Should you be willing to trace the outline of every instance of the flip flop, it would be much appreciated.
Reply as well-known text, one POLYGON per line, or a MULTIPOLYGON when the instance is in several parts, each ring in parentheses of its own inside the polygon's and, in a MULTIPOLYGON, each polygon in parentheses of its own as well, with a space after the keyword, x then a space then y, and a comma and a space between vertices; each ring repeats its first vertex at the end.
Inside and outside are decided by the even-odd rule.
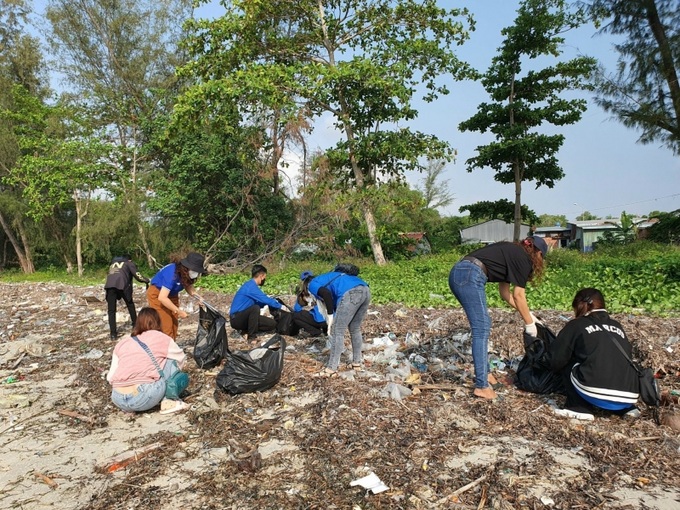
POLYGON ((160 412, 161 415, 173 414, 174 413, 180 412, 186 410, 190 408, 190 405, 180 400, 176 400, 174 406, 168 409, 162 410, 160 412))
POLYGON ((311 376, 314 378, 334 378, 338 377, 338 374, 336 370, 333 370, 327 367, 324 367, 323 369, 316 373, 311 376))

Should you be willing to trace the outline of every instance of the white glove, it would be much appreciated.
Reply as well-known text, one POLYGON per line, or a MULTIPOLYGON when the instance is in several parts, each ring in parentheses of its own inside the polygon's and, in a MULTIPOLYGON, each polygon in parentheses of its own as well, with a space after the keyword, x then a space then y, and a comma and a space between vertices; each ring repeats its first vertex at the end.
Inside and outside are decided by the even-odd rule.
POLYGON ((534 337, 537 337, 537 333, 538 333, 537 329, 536 322, 532 322, 531 324, 525 324, 524 328, 525 332, 534 337))
POLYGON ((534 323, 543 325, 543 321, 536 316, 533 312, 530 312, 531 318, 533 319, 534 323))
POLYGON ((333 314, 329 314, 327 317, 328 333, 331 334, 331 329, 333 325, 334 321, 334 316, 333 314))

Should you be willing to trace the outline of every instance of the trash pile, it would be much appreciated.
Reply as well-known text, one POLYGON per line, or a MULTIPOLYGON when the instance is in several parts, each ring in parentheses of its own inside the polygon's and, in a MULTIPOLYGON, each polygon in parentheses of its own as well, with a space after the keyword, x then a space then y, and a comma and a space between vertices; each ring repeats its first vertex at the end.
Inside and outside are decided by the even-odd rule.
MULTIPOLYGON (((109 340, 102 289, 49 284, 0 284, 0 451, 9 469, 0 470, 0 508, 38 507, 95 509, 180 507, 189 509, 248 508, 576 508, 675 508, 680 497, 680 433, 674 428, 680 379, 679 343, 680 319, 622 315, 617 317, 634 341, 637 355, 656 369, 667 398, 664 424, 659 427, 645 413, 634 421, 600 415, 586 423, 555 416, 550 407, 561 397, 527 394, 513 387, 512 374, 524 351, 517 316, 507 310, 494 310, 489 361, 499 385, 497 402, 472 399, 470 335, 465 315, 458 309, 406 309, 398 305, 371 306, 364 322, 364 364, 361 371, 342 370, 339 378, 320 380, 311 377, 327 359, 325 338, 287 338, 281 380, 264 392, 231 395, 217 389, 216 378, 221 366, 202 370, 189 355, 190 393, 183 399, 191 408, 181 414, 162 415, 157 411, 128 416, 113 407, 105 377, 114 343, 109 340)), ((197 332, 198 311, 180 324, 179 344, 191 356, 197 332)), ((541 311, 542 318, 557 331, 564 325, 563 311, 541 311)), ((231 296, 207 292, 203 295, 220 310, 228 310, 231 296)), ((237 333, 229 330, 229 346, 235 350, 248 348, 237 333)), ((145 303, 141 285, 134 288, 138 309, 145 303)), ((126 313, 119 317, 120 332, 129 333, 126 313)))

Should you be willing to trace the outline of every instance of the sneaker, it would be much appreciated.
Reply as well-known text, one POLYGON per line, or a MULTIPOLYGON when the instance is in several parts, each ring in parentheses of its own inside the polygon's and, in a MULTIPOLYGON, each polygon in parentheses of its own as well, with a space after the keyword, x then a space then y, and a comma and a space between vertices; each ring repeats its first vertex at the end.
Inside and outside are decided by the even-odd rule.
POLYGON ((165 399, 161 403, 161 409, 160 414, 164 415, 169 414, 180 412, 189 409, 190 405, 180 400, 176 401, 165 399))
POLYGON ((635 408, 633 408, 624 414, 623 417, 625 419, 636 419, 640 417, 641 413, 639 409, 635 408))
POLYGON ((555 409, 554 411, 557 416, 566 417, 579 420, 590 421, 594 421, 594 416, 593 414, 574 411, 569 409, 555 409))

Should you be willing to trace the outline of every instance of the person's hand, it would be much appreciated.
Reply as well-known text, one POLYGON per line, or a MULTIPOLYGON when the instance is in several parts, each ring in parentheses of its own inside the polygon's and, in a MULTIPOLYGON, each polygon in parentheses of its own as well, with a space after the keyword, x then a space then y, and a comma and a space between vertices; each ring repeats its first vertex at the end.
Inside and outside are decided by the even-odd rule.
POLYGON ((535 324, 539 324, 543 325, 544 324, 542 320, 537 317, 533 312, 530 312, 530 314, 535 324))
POLYGON ((178 309, 178 314, 177 312, 178 317, 183 319, 188 317, 188 316, 187 312, 183 310, 181 309, 182 308, 178 309))
POLYGON ((327 317, 327 322, 329 335, 331 333, 333 324, 334 322, 334 316, 333 314, 329 314, 327 317))
POLYGON ((538 331, 537 332, 537 327, 535 322, 530 323, 532 324, 525 324, 524 328, 525 332, 534 337, 537 337, 538 331))

